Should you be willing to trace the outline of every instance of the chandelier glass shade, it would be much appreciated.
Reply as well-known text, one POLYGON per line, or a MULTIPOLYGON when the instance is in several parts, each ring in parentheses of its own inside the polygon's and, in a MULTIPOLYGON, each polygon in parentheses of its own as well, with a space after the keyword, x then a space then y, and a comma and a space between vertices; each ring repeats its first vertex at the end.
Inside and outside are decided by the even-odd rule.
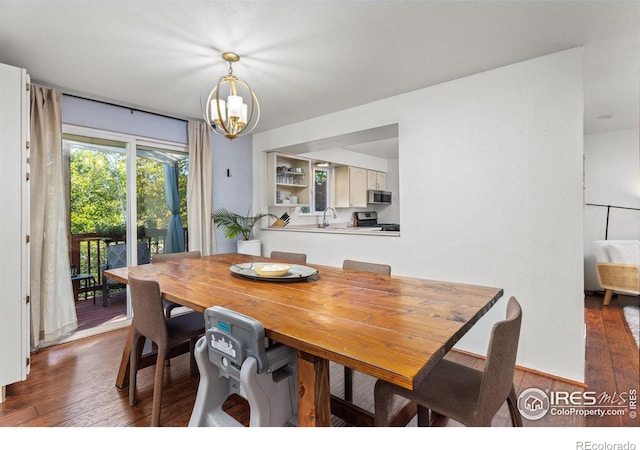
POLYGON ((231 140, 239 136, 250 133, 256 126, 259 120, 260 110, 257 98, 250 86, 244 81, 233 75, 232 63, 239 61, 240 57, 236 54, 231 52, 222 53, 222 58, 229 63, 228 74, 220 77, 217 84, 210 91, 203 109, 204 120, 212 131, 231 140))

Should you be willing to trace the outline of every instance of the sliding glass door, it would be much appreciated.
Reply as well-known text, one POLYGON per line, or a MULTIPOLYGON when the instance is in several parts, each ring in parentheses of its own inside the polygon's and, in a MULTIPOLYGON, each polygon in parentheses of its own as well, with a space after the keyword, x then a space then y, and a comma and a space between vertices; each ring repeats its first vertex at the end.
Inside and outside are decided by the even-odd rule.
POLYGON ((102 305, 108 307, 123 303, 121 318, 131 318, 131 311, 123 285, 118 289, 108 286, 102 272, 105 267, 129 266, 150 263, 153 254, 187 251, 186 187, 188 170, 188 154, 184 145, 69 126, 64 126, 63 148, 68 161, 69 199, 70 259, 72 271, 90 282, 73 284, 80 323, 80 304, 88 299, 93 300, 89 308, 102 305))

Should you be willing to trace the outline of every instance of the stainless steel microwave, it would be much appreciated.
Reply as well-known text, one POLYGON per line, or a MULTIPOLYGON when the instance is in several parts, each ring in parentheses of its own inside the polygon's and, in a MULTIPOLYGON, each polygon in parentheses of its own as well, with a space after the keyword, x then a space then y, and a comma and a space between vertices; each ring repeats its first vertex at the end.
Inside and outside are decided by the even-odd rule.
POLYGON ((392 193, 388 191, 374 190, 367 190, 367 203, 372 204, 392 204, 392 193))

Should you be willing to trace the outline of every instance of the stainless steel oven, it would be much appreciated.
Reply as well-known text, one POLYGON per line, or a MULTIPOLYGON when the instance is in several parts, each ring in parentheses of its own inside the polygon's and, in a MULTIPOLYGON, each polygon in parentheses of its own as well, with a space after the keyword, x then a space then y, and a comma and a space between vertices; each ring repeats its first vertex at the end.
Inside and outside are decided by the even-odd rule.
POLYGON ((362 228, 369 228, 378 230, 383 231, 391 231, 400 232, 400 225, 393 223, 379 223, 377 219, 377 212, 373 211, 366 211, 364 212, 358 212, 354 213, 355 219, 355 226, 362 228))

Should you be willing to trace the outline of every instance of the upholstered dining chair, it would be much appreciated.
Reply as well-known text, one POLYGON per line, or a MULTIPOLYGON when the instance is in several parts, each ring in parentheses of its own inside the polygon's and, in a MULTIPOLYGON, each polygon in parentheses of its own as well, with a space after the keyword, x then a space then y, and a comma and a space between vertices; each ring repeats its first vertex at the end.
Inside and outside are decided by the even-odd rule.
POLYGON ((352 260, 343 260, 343 269, 351 270, 355 270, 386 275, 391 275, 391 268, 389 265, 374 263, 352 260))
MULTIPOLYGON (((391 266, 389 265, 353 260, 343 260, 343 269, 350 270, 354 270, 385 275, 391 275, 391 266)), ((350 402, 353 400, 353 370, 348 367, 344 367, 344 400, 350 402)))
POLYGON ((157 356, 153 391, 152 426, 160 426, 160 418, 163 381, 165 364, 170 350, 188 341, 190 348, 190 369, 192 376, 198 372, 194 357, 194 349, 198 338, 204 334, 204 315, 196 312, 183 314, 167 319, 163 310, 160 287, 157 281, 153 280, 140 279, 130 275, 128 279, 130 289, 133 312, 130 366, 129 403, 133 407, 136 403, 136 384, 139 360, 142 354, 145 338, 150 339, 157 347, 157 356))
POLYGON ((513 426, 522 426, 522 419, 517 406, 517 399, 513 381, 521 325, 522 313, 521 306, 515 298, 510 297, 507 307, 506 319, 498 322, 493 326, 486 360, 482 371, 444 359, 437 364, 415 390, 409 390, 381 380, 377 380, 374 391, 375 411, 374 422, 376 426, 386 426, 388 422, 388 405, 394 394, 418 403, 418 426, 429 426, 429 411, 451 418, 467 426, 491 426, 492 419, 506 400, 513 426))
POLYGON ((302 253, 285 252, 279 251, 271 251, 271 258, 284 260, 301 264, 306 264, 306 254, 302 253))
MULTIPOLYGON (((201 258, 201 251, 189 251, 185 252, 162 254, 154 254, 152 257, 151 262, 154 263, 169 261, 186 258, 201 258)), ((167 300, 163 298, 162 300, 166 318, 170 318, 172 312, 175 308, 180 307, 180 305, 171 301, 167 300)))
POLYGON ((201 258, 201 252, 197 250, 195 251, 182 252, 174 253, 168 253, 156 254, 152 255, 151 260, 152 263, 160 262, 169 261, 186 258, 201 258))

